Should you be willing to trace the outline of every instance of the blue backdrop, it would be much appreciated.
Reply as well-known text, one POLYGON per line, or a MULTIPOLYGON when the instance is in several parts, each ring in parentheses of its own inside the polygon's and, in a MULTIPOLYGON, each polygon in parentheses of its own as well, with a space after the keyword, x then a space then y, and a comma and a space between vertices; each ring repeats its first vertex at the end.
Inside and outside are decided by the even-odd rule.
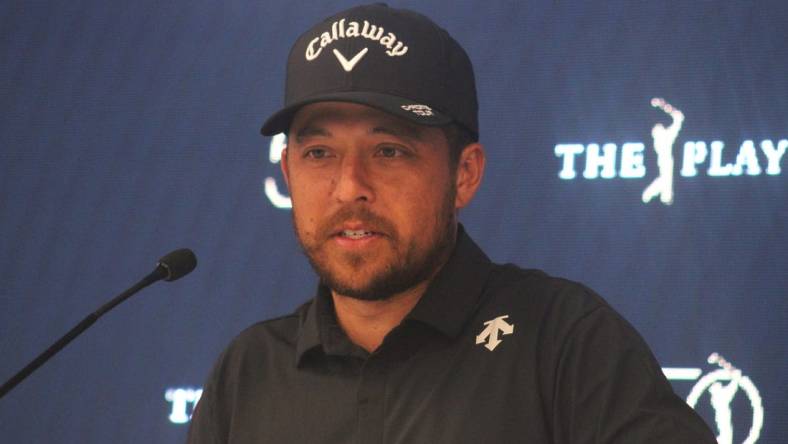
MULTIPOLYGON (((212 362, 233 335, 256 321, 286 313, 312 295, 316 280, 294 241, 284 187, 276 160, 278 141, 259 136, 259 124, 282 102, 284 63, 292 41, 315 22, 352 4, 345 1, 72 1, 9 1, 0 3, 0 379, 5 380, 87 314, 151 270, 158 256, 183 245, 195 249, 199 268, 184 280, 152 287, 108 315, 0 402, 1 442, 164 443, 183 441, 189 415, 212 362)), ((788 434, 788 386, 784 377, 788 355, 788 233, 788 155, 788 6, 783 2, 596 1, 507 2, 391 2, 432 16, 465 46, 475 64, 480 100, 481 139, 488 151, 488 171, 480 193, 461 217, 469 232, 493 258, 585 282, 599 292, 637 327, 652 347, 679 395, 688 399, 717 433, 732 433, 731 442, 781 443, 788 434), (675 121, 651 101, 660 97, 685 116, 672 135, 652 128, 675 121), (708 389, 715 383, 736 390, 730 402, 713 399, 708 389), (643 193, 657 179, 662 192, 645 204, 643 193)))

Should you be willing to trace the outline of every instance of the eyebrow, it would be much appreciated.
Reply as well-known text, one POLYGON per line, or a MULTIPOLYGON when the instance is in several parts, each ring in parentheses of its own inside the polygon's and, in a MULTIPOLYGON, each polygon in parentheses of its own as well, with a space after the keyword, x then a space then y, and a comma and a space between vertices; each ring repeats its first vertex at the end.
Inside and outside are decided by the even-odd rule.
POLYGON ((310 137, 319 136, 330 137, 331 133, 326 129, 321 127, 313 126, 305 126, 297 131, 295 135, 296 141, 301 142, 306 138, 310 137))
POLYGON ((388 124, 386 125, 375 126, 370 133, 377 134, 385 134, 393 136, 411 139, 419 141, 423 140, 422 131, 418 128, 413 126, 397 124, 393 125, 388 124))

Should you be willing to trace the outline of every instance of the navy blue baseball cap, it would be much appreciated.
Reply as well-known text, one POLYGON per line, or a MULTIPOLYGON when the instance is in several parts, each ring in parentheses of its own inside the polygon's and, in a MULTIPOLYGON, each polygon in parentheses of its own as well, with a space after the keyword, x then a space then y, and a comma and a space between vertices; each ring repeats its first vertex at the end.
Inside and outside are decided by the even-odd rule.
POLYGON ((371 4, 352 8, 327 18, 299 37, 290 51, 287 66, 284 107, 269 117, 260 131, 268 136, 287 131, 295 114, 302 106, 312 103, 328 101, 352 102, 374 107, 418 124, 435 126, 457 123, 466 129, 478 140, 478 107, 473 67, 464 49, 443 29, 423 15, 409 10, 389 8, 386 4, 371 4))

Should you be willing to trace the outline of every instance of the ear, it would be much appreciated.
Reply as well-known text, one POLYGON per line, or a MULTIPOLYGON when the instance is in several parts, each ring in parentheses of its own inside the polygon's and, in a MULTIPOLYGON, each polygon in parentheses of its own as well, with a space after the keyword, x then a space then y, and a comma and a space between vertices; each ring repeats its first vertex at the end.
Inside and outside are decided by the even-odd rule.
POLYGON ((456 180, 456 186, 457 192, 455 200, 455 208, 459 209, 468 205, 478 189, 481 183, 485 167, 486 159, 483 146, 479 143, 473 143, 466 146, 461 153, 457 167, 456 180))
POLYGON ((284 177, 284 179, 289 190, 289 171, 287 161, 288 158, 287 153, 287 148, 286 145, 281 154, 280 165, 281 171, 284 177))

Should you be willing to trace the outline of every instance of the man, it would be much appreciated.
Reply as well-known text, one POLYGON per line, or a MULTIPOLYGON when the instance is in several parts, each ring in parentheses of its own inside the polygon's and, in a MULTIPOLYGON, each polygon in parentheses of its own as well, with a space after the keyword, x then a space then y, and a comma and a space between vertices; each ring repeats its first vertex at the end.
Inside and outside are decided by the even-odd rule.
POLYGON ((484 149, 478 142, 477 101, 471 64, 463 49, 447 33, 425 17, 412 12, 373 5, 354 8, 327 19, 299 37, 289 56, 285 106, 263 125, 263 134, 289 133, 281 165, 292 199, 295 230, 305 254, 321 279, 316 296, 291 315, 259 323, 240 334, 218 360, 193 417, 189 440, 193 443, 646 443, 714 443, 714 437, 697 415, 672 392, 655 359, 636 332, 600 298, 585 287, 535 271, 493 264, 457 223, 457 212, 469 203, 480 184, 485 165, 484 149))

